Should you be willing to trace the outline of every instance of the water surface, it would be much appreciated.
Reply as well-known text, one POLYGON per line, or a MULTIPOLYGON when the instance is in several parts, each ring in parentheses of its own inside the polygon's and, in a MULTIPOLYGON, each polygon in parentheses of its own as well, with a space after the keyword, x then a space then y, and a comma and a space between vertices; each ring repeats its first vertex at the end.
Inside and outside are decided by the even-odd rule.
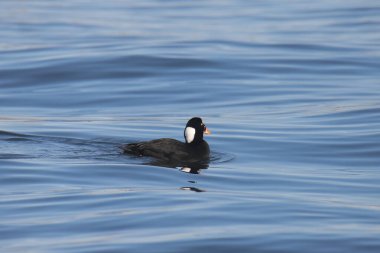
POLYGON ((0 181, 2 188, 0 195, 0 250, 6 252, 324 252, 379 252, 380 246, 380 61, 380 5, 374 1, 276 1, 210 1, 188 2, 164 1, 59 1, 1 1, 0 7, 0 181), (118 146, 126 143, 166 137, 183 140, 183 127, 191 116, 201 116, 213 134, 207 139, 213 153, 209 167, 192 173, 185 169, 155 166, 150 159, 122 155, 118 146))

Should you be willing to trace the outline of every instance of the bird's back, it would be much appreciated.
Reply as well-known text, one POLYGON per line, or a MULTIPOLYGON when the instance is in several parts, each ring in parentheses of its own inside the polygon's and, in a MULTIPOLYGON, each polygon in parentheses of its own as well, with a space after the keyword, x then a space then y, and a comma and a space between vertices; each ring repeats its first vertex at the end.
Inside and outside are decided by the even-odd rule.
POLYGON ((196 146, 184 143, 174 139, 166 138, 137 143, 128 144, 122 147, 124 153, 126 153, 141 156, 149 156, 154 157, 158 159, 170 161, 194 161, 206 158, 209 156, 209 148, 208 143, 204 141, 199 145, 196 146))

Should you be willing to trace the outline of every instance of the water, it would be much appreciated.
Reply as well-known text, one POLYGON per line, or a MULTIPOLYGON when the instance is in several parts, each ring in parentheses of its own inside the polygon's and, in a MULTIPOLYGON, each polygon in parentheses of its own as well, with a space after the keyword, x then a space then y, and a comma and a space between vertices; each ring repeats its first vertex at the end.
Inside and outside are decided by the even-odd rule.
POLYGON ((354 252, 380 252, 380 4, 375 1, 204 1, 188 2, 166 1, 1 1, 0 9, 0 252, 354 252), (181 169, 154 166, 150 160, 121 154, 118 147, 126 143, 166 137, 182 140, 185 123, 191 116, 201 116, 214 135, 206 138, 212 150, 212 160, 208 168, 191 173, 181 169))

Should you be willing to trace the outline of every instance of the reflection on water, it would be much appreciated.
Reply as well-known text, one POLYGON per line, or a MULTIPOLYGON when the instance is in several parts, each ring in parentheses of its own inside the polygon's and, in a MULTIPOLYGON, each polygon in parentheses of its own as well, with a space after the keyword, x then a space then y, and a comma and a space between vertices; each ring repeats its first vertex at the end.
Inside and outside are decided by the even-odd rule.
POLYGON ((194 187, 182 187, 179 189, 184 190, 196 192, 206 192, 204 190, 194 187))
POLYGON ((196 162, 187 162, 177 161, 157 160, 153 160, 147 164, 151 165, 163 167, 174 168, 181 168, 180 171, 188 173, 197 174, 199 174, 201 170, 204 170, 208 168, 210 160, 208 159, 209 160, 204 160, 196 162))
MULTIPOLYGON (((210 164, 215 165, 232 161, 234 158, 234 156, 230 154, 217 152, 211 152, 210 157, 197 161, 187 161, 169 160, 165 160, 154 158, 147 157, 148 162, 142 162, 145 164, 155 166, 171 168, 179 168, 182 172, 194 174, 199 174, 203 170, 209 169, 210 164)), ((137 157, 141 159, 142 161, 142 157, 137 157)), ((126 155, 128 154, 123 154, 126 155)))
POLYGON ((206 169, 209 167, 197 167, 197 165, 190 165, 186 167, 183 167, 179 170, 186 173, 196 174, 199 174, 200 173, 202 169, 206 169))

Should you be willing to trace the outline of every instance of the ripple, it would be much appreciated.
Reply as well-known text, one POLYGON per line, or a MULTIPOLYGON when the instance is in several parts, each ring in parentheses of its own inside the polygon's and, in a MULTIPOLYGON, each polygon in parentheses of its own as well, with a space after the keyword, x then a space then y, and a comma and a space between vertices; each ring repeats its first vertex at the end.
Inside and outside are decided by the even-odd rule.
POLYGON ((377 252, 379 248, 379 164, 380 148, 379 32, 379 5, 373 1, 292 1, 289 5, 271 1, 195 2, 161 1, 92 1, 62 1, 0 1, 0 8, 6 10, 0 17, 0 109, 0 182, 2 186, 0 205, 2 250, 6 252, 225 252, 377 252), (182 140, 185 121, 196 115, 201 116, 213 133, 207 140, 211 149, 211 161, 198 167, 169 165, 120 154, 119 144, 167 137, 182 140))

